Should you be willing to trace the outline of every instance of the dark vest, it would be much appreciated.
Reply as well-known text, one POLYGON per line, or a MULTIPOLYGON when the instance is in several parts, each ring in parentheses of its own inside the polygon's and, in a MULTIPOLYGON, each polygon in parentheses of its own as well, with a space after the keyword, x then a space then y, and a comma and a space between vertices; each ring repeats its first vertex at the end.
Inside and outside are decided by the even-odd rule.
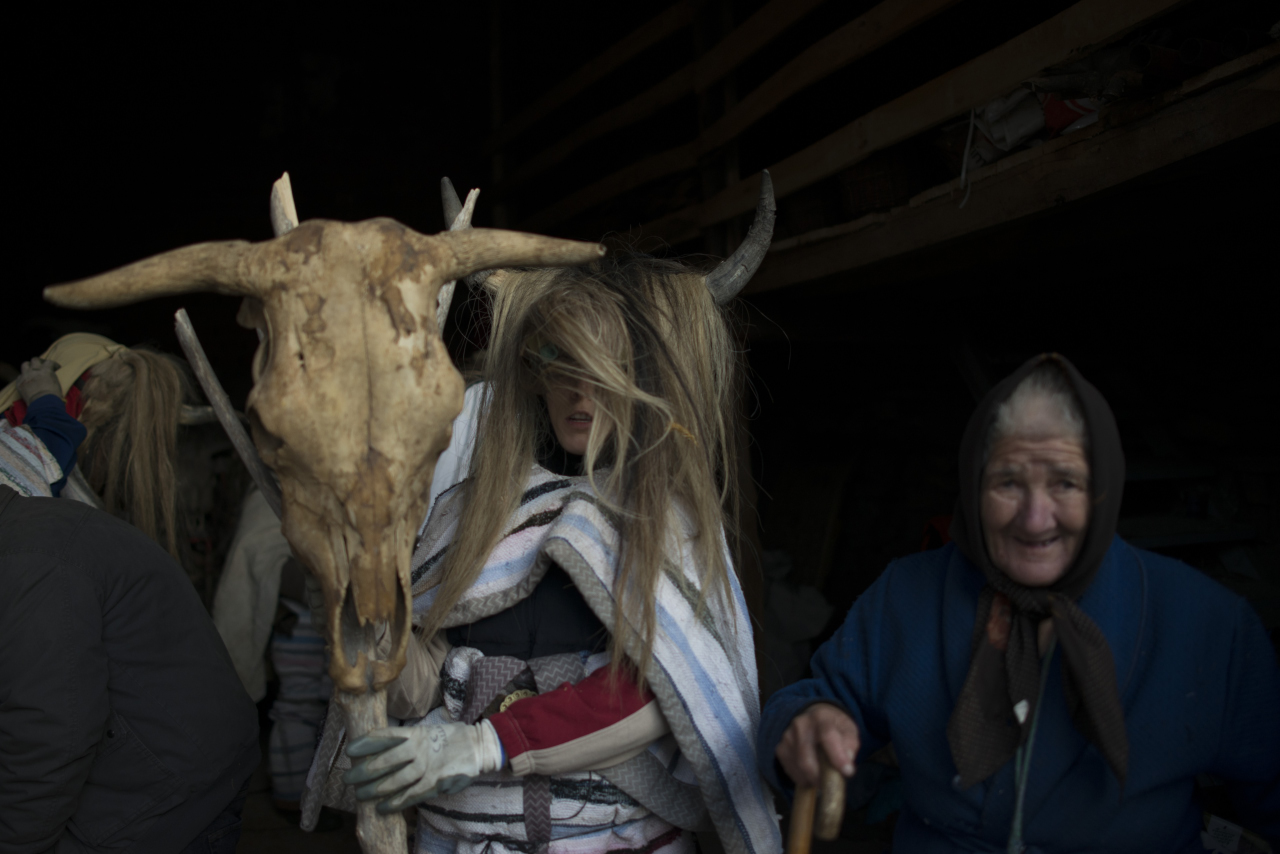
POLYGON ((591 610, 566 572, 558 565, 552 563, 544 577, 531 594, 507 610, 467 625, 448 629, 447 636, 451 645, 477 647, 487 656, 510 656, 525 661, 555 654, 604 651, 608 640, 607 630, 591 610))

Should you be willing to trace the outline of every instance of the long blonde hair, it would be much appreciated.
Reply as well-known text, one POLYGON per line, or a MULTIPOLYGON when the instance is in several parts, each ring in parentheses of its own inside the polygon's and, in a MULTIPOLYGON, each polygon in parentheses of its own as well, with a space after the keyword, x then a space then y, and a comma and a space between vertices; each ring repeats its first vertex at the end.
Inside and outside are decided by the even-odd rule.
POLYGON ((93 367, 83 389, 85 405, 80 419, 89 432, 80 450, 80 466, 91 487, 101 497, 108 511, 133 524, 177 559, 176 486, 177 424, 189 383, 175 358, 141 349, 123 349, 93 367))
POLYGON ((722 531, 732 539, 738 514, 736 414, 738 410, 740 356, 723 310, 715 304, 700 274, 678 263, 621 251, 585 267, 504 273, 494 295, 493 326, 483 371, 492 388, 479 429, 458 532, 450 550, 439 591, 422 627, 428 636, 443 626, 447 614, 475 581, 518 504, 540 444, 550 440, 551 428, 541 396, 553 385, 587 382, 597 407, 582 467, 600 496, 616 510, 622 547, 617 570, 614 663, 619 664, 637 632, 641 657, 635 662, 643 679, 653 647, 656 622, 655 594, 673 543, 688 541, 700 580, 700 609, 709 601, 727 601, 729 582, 722 531), (676 531, 678 506, 692 530, 676 531))

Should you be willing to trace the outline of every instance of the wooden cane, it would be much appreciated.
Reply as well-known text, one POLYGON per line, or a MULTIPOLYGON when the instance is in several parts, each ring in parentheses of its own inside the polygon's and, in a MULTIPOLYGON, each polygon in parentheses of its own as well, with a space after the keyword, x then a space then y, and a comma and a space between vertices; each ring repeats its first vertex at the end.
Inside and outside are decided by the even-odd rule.
POLYGON ((798 787, 793 805, 787 850, 788 854, 810 854, 812 836, 824 841, 831 841, 837 838, 843 819, 845 799, 845 780, 842 774, 829 763, 824 755, 820 755, 820 778, 818 787, 798 787), (818 819, 815 825, 815 811, 818 819))

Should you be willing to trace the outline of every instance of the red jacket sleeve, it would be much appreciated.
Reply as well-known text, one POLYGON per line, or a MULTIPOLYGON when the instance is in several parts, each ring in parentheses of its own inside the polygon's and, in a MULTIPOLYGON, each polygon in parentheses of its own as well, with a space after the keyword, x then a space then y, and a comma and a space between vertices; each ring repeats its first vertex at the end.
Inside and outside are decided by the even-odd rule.
POLYGON ((614 679, 612 667, 603 667, 574 686, 567 682, 553 691, 516 701, 506 711, 490 716, 489 721, 495 728, 509 760, 531 750, 543 750, 563 744, 606 728, 633 715, 654 699, 651 691, 639 689, 634 673, 629 668, 614 679))

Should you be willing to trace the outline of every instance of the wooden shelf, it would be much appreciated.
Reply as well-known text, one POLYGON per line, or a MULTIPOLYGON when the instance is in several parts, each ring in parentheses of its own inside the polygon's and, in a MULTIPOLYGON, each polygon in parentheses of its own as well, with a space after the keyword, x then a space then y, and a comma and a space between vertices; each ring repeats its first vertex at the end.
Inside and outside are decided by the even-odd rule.
POLYGON ((1120 102, 1105 111, 1095 125, 1008 157, 972 173, 970 199, 964 208, 957 207, 964 194, 958 179, 923 192, 901 207, 776 243, 762 268, 748 287, 747 293, 759 293, 856 269, 959 238, 1084 198, 1273 124, 1280 123, 1280 46, 1279 42, 1211 70, 1158 97, 1136 102, 1120 102))
MULTIPOLYGON (((1049 66, 1083 57, 1180 4, 1183 0, 1082 0, 1074 5, 998 47, 861 116, 844 127, 769 167, 776 193, 780 198, 828 178, 877 152, 937 126, 1014 89, 1049 66)), ((646 223, 642 231, 676 244, 698 235, 700 230, 754 209, 759 193, 759 175, 751 175, 699 204, 646 223)))

